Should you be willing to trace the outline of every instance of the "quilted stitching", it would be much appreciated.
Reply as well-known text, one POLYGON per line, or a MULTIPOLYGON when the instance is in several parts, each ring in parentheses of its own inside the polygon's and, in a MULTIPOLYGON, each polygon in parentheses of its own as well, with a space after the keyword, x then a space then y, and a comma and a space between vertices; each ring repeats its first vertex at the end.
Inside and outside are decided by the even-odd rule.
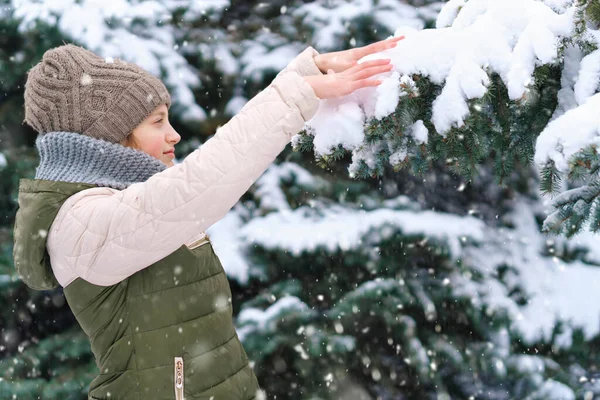
POLYGON ((305 72, 318 70, 313 61, 314 49, 308 48, 299 56, 264 90, 249 101, 246 106, 199 149, 190 154, 182 163, 155 175, 145 182, 135 184, 122 191, 104 188, 92 188, 81 191, 67 200, 61 208, 48 235, 48 250, 55 267, 73 271, 92 283, 103 285, 114 284, 166 256, 222 218, 274 160, 291 139, 316 112, 320 101, 310 86, 294 69, 299 68, 305 72))

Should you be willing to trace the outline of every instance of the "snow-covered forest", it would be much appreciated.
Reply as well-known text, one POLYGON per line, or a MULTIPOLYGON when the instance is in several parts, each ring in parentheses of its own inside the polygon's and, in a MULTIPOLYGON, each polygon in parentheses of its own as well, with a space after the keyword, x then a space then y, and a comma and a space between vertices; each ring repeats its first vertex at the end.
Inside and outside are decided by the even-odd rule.
POLYGON ((342 98, 322 101, 314 118, 225 217, 207 230, 231 282, 237 330, 267 399, 463 399, 600 400, 600 236, 600 191, 598 147, 600 132, 600 5, 597 0, 330 0, 273 2, 93 0, 0 0, 0 305, 0 399, 84 399, 97 369, 87 340, 67 306, 61 289, 37 293, 18 280, 12 261, 12 235, 19 178, 33 177, 37 163, 34 132, 23 124, 23 87, 27 72, 48 49, 70 41, 102 55, 134 62, 163 79, 172 94, 171 121, 184 138, 175 151, 179 160, 203 144, 308 45, 323 53, 363 46, 391 36, 406 36, 396 47, 370 58, 391 58, 395 69, 382 75, 383 84, 342 98))

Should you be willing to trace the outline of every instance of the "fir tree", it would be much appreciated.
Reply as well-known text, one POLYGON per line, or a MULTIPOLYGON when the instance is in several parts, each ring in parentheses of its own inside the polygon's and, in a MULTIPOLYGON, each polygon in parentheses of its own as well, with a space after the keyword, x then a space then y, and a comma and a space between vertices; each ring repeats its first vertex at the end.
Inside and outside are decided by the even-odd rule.
MULTIPOLYGON (((570 239, 540 234, 545 222, 572 218, 573 212, 547 219, 549 205, 539 194, 539 187, 564 190, 566 169, 532 169, 537 139, 550 125, 574 107, 583 107, 584 86, 574 87, 580 66, 595 53, 594 32, 599 27, 597 1, 576 2, 551 2, 558 16, 574 5, 574 34, 562 37, 555 59, 535 66, 526 96, 514 100, 501 76, 491 68, 483 69, 488 81, 480 97, 469 98, 463 127, 453 126, 442 136, 432 121, 436 102, 447 86, 421 73, 396 76, 400 101, 379 106, 394 111, 384 117, 364 120, 364 142, 350 150, 340 142, 315 157, 310 152, 322 147, 317 121, 294 139, 295 151, 289 147, 224 219, 208 230, 231 281, 238 331, 268 398, 387 399, 593 399, 600 396, 599 365, 600 356, 597 237, 585 231, 570 239)), ((20 8, 5 0, 3 27, 6 37, 1 68, 15 72, 2 83, 8 99, 0 104, 2 122, 13 129, 19 121, 5 117, 17 111, 26 71, 45 50, 68 40, 158 69, 182 107, 173 109, 174 122, 187 140, 178 147, 179 158, 188 154, 262 88, 308 43, 323 52, 363 45, 393 35, 400 24, 419 30, 452 25, 474 0, 439 3, 426 1, 400 2, 228 2, 155 4, 148 14, 147 2, 120 2, 134 19, 107 9, 100 14, 78 1, 82 15, 105 39, 123 31, 158 52, 148 58, 126 53, 126 46, 107 47, 93 36, 60 29, 67 10, 55 10, 56 20, 40 19, 49 3, 21 2, 20 8), (200 108, 193 119, 182 113, 186 103, 200 108), (179 69, 198 77, 176 81, 179 69), (179 63, 161 62, 160 53, 179 63), (20 53, 19 48, 46 40, 20 53)), ((86 341, 65 304, 60 290, 43 293, 28 290, 18 281, 12 267, 10 229, 14 217, 17 177, 32 177, 36 159, 32 150, 6 152, 7 163, 0 163, 1 207, 6 216, 1 231, 0 304, 6 305, 0 316, 0 398, 84 398, 96 367, 86 341)), ((569 166, 570 178, 593 176, 595 148, 587 146, 569 166)), ((595 200, 593 179, 577 193, 565 191, 558 199, 590 218, 581 199, 595 200)), ((575 218, 570 225, 583 226, 585 221, 575 218)))
POLYGON ((508 175, 521 166, 528 166, 535 162, 541 169, 541 191, 547 195, 563 194, 554 201, 555 212, 549 216, 543 227, 546 232, 561 233, 571 236, 585 228, 595 232, 600 226, 596 159, 598 88, 599 71, 597 67, 599 58, 598 1, 537 1, 533 0, 497 2, 454 0, 445 5, 436 21, 436 28, 417 32, 401 26, 394 34, 407 34, 407 39, 381 57, 391 57, 396 69, 388 74, 380 88, 365 90, 363 95, 351 97, 341 103, 326 100, 305 132, 295 140, 295 149, 302 151, 313 151, 321 165, 327 165, 339 159, 344 152, 352 153, 351 174, 359 178, 382 176, 384 164, 391 164, 396 170, 407 168, 414 173, 421 173, 434 161, 444 161, 449 168, 470 182, 478 173, 481 164, 490 157, 495 160, 494 175, 498 184, 503 185, 508 175), (363 135, 346 135, 334 129, 333 140, 331 121, 347 130, 365 130, 363 135), (343 113, 360 106, 364 122, 350 119, 343 113), (578 188, 566 193, 561 181, 563 175, 578 188), (517 23, 512 24, 514 14, 524 17, 517 23))

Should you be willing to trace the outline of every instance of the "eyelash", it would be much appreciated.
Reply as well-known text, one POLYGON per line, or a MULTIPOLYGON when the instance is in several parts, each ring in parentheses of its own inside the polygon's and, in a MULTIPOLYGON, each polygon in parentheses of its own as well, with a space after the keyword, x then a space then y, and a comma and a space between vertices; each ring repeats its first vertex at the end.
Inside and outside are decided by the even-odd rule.
POLYGON ((161 117, 159 120, 155 121, 155 123, 162 122, 163 120, 161 117))

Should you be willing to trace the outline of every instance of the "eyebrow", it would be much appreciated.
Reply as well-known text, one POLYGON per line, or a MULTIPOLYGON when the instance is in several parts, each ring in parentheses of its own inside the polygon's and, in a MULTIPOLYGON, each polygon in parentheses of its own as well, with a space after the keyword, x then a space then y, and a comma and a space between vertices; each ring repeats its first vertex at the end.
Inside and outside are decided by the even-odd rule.
POLYGON ((157 116, 161 116, 166 117, 166 112, 162 111, 158 111, 160 112, 156 112, 151 115, 152 117, 157 116))

